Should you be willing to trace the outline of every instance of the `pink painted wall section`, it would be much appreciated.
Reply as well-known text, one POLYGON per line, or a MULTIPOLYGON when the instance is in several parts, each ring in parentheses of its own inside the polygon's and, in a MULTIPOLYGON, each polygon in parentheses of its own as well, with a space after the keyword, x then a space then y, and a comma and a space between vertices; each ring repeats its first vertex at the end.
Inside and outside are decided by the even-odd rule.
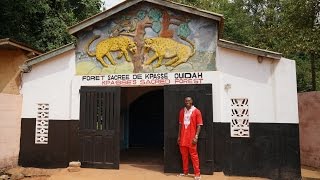
POLYGON ((298 93, 299 111, 300 133, 300 142, 301 164, 303 165, 320 168, 320 118, 319 114, 320 110, 320 92, 309 92, 305 93, 298 93))
POLYGON ((19 149, 20 145, 20 136, 21 116, 21 112, 22 96, 18 95, 6 94, 0 93, 0 168, 16 166, 18 162, 19 149))

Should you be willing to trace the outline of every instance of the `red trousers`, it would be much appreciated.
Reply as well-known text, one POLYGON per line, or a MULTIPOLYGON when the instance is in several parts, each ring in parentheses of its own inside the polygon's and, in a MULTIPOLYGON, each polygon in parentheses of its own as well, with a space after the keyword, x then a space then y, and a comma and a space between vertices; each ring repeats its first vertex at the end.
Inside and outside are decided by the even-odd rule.
POLYGON ((199 159, 197 149, 197 145, 192 145, 191 147, 181 146, 180 147, 180 151, 182 156, 183 168, 183 173, 186 174, 188 173, 189 165, 189 153, 191 158, 194 170, 195 176, 200 176, 199 159))

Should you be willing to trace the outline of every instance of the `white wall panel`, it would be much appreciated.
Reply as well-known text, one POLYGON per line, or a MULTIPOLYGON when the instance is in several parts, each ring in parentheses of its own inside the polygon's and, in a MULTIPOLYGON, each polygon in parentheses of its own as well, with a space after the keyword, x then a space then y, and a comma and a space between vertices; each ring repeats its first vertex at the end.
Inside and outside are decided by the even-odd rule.
POLYGON ((75 57, 74 50, 72 50, 67 52, 52 58, 52 59, 39 63, 33 66, 31 72, 23 74, 21 94, 23 95, 22 114, 22 118, 35 118, 37 113, 37 103, 46 103, 50 105, 50 119, 59 120, 65 120, 70 119, 71 81, 74 75, 74 69, 75 57))

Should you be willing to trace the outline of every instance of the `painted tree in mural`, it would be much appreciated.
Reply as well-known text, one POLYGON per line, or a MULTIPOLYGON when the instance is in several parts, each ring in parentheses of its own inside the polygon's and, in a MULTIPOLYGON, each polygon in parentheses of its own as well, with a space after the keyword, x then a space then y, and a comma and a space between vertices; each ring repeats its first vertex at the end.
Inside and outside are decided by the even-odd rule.
MULTIPOLYGON (((152 60, 145 61, 146 55, 150 49, 146 48, 146 41, 145 37, 146 33, 146 29, 149 28, 160 37, 163 38, 162 41, 170 42, 169 38, 173 38, 175 34, 182 39, 186 41, 192 45, 194 51, 194 45, 186 38, 192 33, 188 25, 188 19, 185 17, 177 16, 170 13, 164 9, 151 8, 147 10, 141 10, 133 12, 129 14, 123 15, 121 19, 116 21, 116 25, 112 29, 109 36, 117 36, 122 35, 127 36, 131 36, 136 44, 137 50, 133 57, 132 61, 134 66, 133 73, 141 72, 143 63, 149 65, 156 59, 159 58, 158 64, 154 67, 156 68, 162 65, 161 63, 162 59, 167 57, 154 57, 150 59, 152 60), (171 24, 179 27, 175 32, 169 28, 171 24)), ((184 57, 185 61, 192 56, 194 52, 190 52, 188 57, 184 57)), ((170 63, 165 65, 178 65, 181 63, 170 63)), ((171 40, 171 44, 175 42, 175 46, 179 45, 176 41, 171 40)), ((184 58, 182 57, 176 57, 175 59, 177 62, 177 58, 184 58)), ((186 46, 182 46, 180 47, 186 49, 186 46)))

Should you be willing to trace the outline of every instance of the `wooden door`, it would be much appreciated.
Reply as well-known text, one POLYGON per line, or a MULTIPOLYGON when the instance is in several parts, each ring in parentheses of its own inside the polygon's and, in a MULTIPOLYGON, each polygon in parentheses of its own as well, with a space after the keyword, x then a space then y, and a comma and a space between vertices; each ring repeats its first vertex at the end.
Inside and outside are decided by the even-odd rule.
POLYGON ((82 164, 82 167, 107 168, 119 169, 119 139, 120 105, 120 87, 84 87, 86 86, 80 88, 80 125, 79 129, 80 147, 80 160, 82 164))
MULTIPOLYGON (((188 96, 193 97, 194 105, 202 112, 203 120, 203 125, 199 136, 198 143, 198 150, 200 162, 200 169, 202 174, 213 174, 213 124, 212 91, 212 84, 204 84, 202 85, 169 85, 164 87, 164 145, 164 172, 173 173, 182 173, 182 166, 181 155, 179 151, 179 146, 177 145, 178 129, 178 118, 179 110, 184 107, 184 98, 188 96)), ((190 163, 190 172, 193 172, 192 163, 190 163)))

